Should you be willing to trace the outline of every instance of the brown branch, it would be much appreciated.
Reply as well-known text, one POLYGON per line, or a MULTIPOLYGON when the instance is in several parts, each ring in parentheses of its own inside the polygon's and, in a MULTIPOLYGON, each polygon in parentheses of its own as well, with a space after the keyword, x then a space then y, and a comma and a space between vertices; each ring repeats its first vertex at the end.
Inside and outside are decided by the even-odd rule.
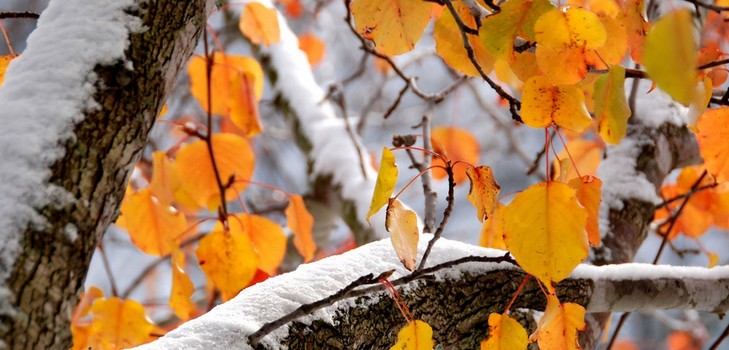
POLYGON ((725 11, 729 11, 729 7, 724 6, 720 6, 703 2, 704 1, 696 0, 683 0, 685 1, 693 4, 697 7, 701 7, 719 13, 725 11))
POLYGON ((23 12, 7 12, 3 11, 1 12, 0 13, 0 19, 37 19, 39 18, 39 14, 27 11, 23 12))
POLYGON ((431 240, 430 240, 419 265, 417 270, 423 270, 425 266, 426 262, 435 243, 441 236, 450 217, 454 204, 455 199, 454 196, 455 183, 453 169, 450 162, 446 165, 445 170, 448 176, 448 194, 446 198, 447 204, 443 214, 443 217, 431 240))

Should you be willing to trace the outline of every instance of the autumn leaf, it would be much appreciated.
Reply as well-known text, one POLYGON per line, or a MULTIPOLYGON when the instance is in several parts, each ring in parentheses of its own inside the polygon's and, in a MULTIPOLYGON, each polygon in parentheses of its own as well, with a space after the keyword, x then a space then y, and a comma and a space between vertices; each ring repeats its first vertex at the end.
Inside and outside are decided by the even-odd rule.
POLYGON ((292 17, 297 18, 299 17, 303 14, 304 10, 302 5, 301 4, 300 0, 277 0, 278 3, 282 4, 285 8, 288 15, 292 17))
POLYGON ((325 43, 315 35, 311 33, 307 33, 299 36, 299 48, 306 54, 309 64, 313 66, 321 62, 322 58, 324 57, 325 47, 325 43))
MULTIPOLYGON (((454 169, 454 179, 456 184, 460 184, 467 180, 466 170, 470 164, 478 164, 480 147, 475 137, 468 131, 464 129, 453 127, 434 127, 431 133, 431 141, 434 151, 444 156, 453 163, 457 161, 465 162, 465 164, 457 165, 454 169)), ((431 165, 435 167, 432 170, 433 177, 437 179, 442 179, 447 177, 447 172, 437 166, 446 166, 439 157, 433 157, 431 165)))
MULTIPOLYGON (((251 137, 262 132, 262 127, 258 113, 258 103, 263 93, 263 72, 259 63, 254 58, 243 56, 228 55, 221 53, 214 53, 212 67, 210 74, 210 95, 212 99, 210 103, 210 113, 230 118, 233 123, 244 132, 247 137, 251 137)), ((208 83, 206 57, 194 56, 188 65, 188 71, 190 78, 190 89, 192 94, 204 110, 208 112, 208 83)))
POLYGON ((500 190, 500 186, 496 181, 491 168, 487 166, 479 166, 475 168, 469 167, 466 172, 471 184, 467 198, 470 203, 477 209, 477 218, 482 222, 490 217, 496 209, 497 200, 500 190))
POLYGON ((491 313, 488 318, 489 328, 489 335, 487 339, 481 342, 480 346, 481 350, 513 350, 526 349, 529 341, 527 333, 521 324, 506 314, 502 315, 497 313, 491 313))
POLYGON ((672 11, 655 22, 646 38, 642 60, 648 75, 658 87, 670 95, 676 101, 686 106, 690 104, 693 98, 697 77, 696 65, 697 59, 697 45, 693 28, 692 13, 687 9, 672 11))
POLYGON ((105 293, 95 286, 90 286, 81 296, 79 301, 74 310, 71 321, 71 330, 73 341, 72 350, 87 350, 89 346, 90 328, 91 320, 86 320, 91 310, 91 307, 96 299, 103 298, 105 293))
POLYGON ((376 50, 385 55, 398 55, 412 50, 420 38, 430 19, 431 13, 431 3, 422 1, 402 0, 353 0, 351 8, 357 32, 366 38, 374 42, 376 50))
POLYGON ((545 76, 534 76, 524 84, 522 99, 522 119, 526 125, 537 128, 545 128, 553 123, 564 128, 579 132, 585 129, 592 121, 585 105, 583 92, 577 86, 565 85, 553 85, 545 76))
POLYGON ((197 249, 196 254, 200 267, 216 288, 220 290, 222 299, 226 301, 230 300, 249 284, 253 277, 259 264, 259 258, 254 248, 249 235, 243 226, 233 224, 231 220, 227 232, 219 222, 211 232, 201 239, 197 249))
POLYGON ((644 49, 644 44, 648 30, 649 32, 650 24, 645 19, 644 14, 645 0, 624 0, 620 2, 620 11, 616 18, 620 23, 625 24, 629 47, 631 52, 631 56, 636 63, 642 63, 642 56, 644 49))
POLYGON ((0 85, 1 87, 4 82, 5 73, 9 64, 11 60, 12 60, 17 56, 10 55, 6 55, 4 56, 0 56, 0 85))
POLYGON ((370 217, 379 211, 383 206, 387 204, 394 190, 398 175, 398 169, 395 160, 395 154, 386 147, 383 148, 382 156, 371 204, 365 219, 370 223, 370 217))
MULTIPOLYGON (((597 69, 608 69, 614 65, 620 65, 628 50, 628 38, 626 26, 623 22, 610 16, 603 14, 598 14, 599 19, 608 34, 609 38, 602 46, 594 50, 585 51, 585 60, 587 64, 597 69)), ((611 3, 608 0, 603 3, 611 3)))
POLYGON ((241 225, 245 227, 245 231, 249 233, 252 243, 259 256, 259 268, 269 275, 275 274, 284 257, 286 250, 287 239, 282 227, 276 223, 264 217, 256 215, 238 214, 229 216, 229 225, 241 225))
POLYGON ((407 269, 414 271, 417 255, 417 247, 419 239, 419 231, 417 225, 417 215, 412 211, 404 208, 398 199, 390 199, 388 205, 386 215, 386 229, 391 235, 391 241, 394 249, 399 259, 407 269))
POLYGON ((151 192, 148 188, 130 194, 122 204, 121 209, 123 220, 116 222, 119 226, 127 230, 133 243, 142 251, 151 255, 162 256, 170 253, 176 242, 187 228, 187 221, 184 215, 168 205, 163 205, 151 192))
POLYGON ((267 7, 258 2, 250 2, 245 5, 239 21, 239 28, 242 34, 254 44, 269 46, 280 41, 280 32, 277 12, 275 9, 267 7))
POLYGON ((552 295, 547 295, 547 305, 538 327, 538 344, 541 349, 553 349, 576 350, 581 349, 578 343, 577 331, 585 329, 585 309, 581 305, 573 303, 560 303, 556 296, 552 295))
MULTIPOLYGON (((198 140, 182 146, 177 153, 175 166, 180 178, 182 189, 193 197, 194 201, 200 206, 213 211, 222 204, 220 191, 216 177, 216 172, 211 160, 207 143, 203 140, 198 140)), ((232 134, 213 134, 211 138, 213 153, 221 183, 226 186, 231 178, 249 180, 253 174, 255 156, 249 142, 242 137, 232 134)), ((243 181, 234 181, 225 191, 226 201, 234 198, 247 187, 247 183, 243 181)))
MULTIPOLYGON (((436 51, 441 58, 450 66, 466 75, 479 77, 480 74, 469 58, 466 50, 464 46, 460 28, 450 11, 445 10, 438 20, 436 20, 433 34, 436 46, 436 51)), ((483 42, 477 37, 471 34, 467 35, 469 44, 473 50, 475 58, 484 73, 488 74, 492 69, 495 58, 485 49, 483 42)), ((476 21, 466 4, 462 2, 452 2, 453 5, 459 17, 465 25, 471 28, 476 28, 476 21)))
POLYGON ((123 300, 116 297, 102 298, 96 299, 91 307, 91 311, 93 319, 89 329, 89 333, 87 347, 97 349, 118 349, 131 347, 145 343, 151 340, 150 333, 153 329, 153 326, 147 318, 145 314, 143 306, 137 302, 132 300, 123 300))
POLYGON ((706 110, 699 119, 697 126, 698 131, 697 136, 701 154, 705 162, 707 170, 715 177, 718 182, 724 182, 729 180, 729 141, 729 107, 720 107, 706 110))
POLYGON ((479 31, 479 36, 484 46, 497 57, 504 59, 508 59, 513 53, 514 42, 518 36, 530 42, 536 42, 536 37, 534 30, 534 24, 541 15, 550 10, 556 8, 547 0, 511 0, 503 3, 501 7, 501 11, 484 19, 481 27, 479 31))
POLYGON ((178 318, 184 321, 189 320, 192 316, 196 308, 194 304, 190 299, 194 291, 194 286, 189 276, 185 271, 185 255, 181 250, 177 249, 171 254, 172 280, 172 285, 169 302, 170 307, 178 318))
POLYGON ((598 77, 595 83, 593 97, 595 105, 595 116, 599 123, 599 133, 604 141, 611 144, 618 144, 626 134, 628 120, 631 115, 631 111, 626 98, 624 89, 625 75, 625 71, 623 67, 619 66, 613 66, 608 73, 598 77))
POLYGON ((534 25, 534 30, 538 44, 536 55, 538 65, 552 84, 574 84, 583 79, 587 72, 586 53, 599 48, 603 46, 607 39, 607 33, 604 26, 596 14, 583 8, 568 8, 565 12, 555 8, 543 14, 534 25))
POLYGON ((512 253, 519 264, 526 272, 538 278, 550 288, 552 282, 558 282, 567 277, 571 272, 588 255, 588 243, 585 231, 587 216, 585 208, 580 205, 577 199, 577 191, 565 184, 553 181, 538 183, 517 194, 505 210, 504 240, 508 249, 512 253))
POLYGON ((579 202, 585 209, 587 213, 587 222, 586 229, 589 243, 593 246, 599 246, 601 239, 599 228, 599 210, 601 199, 601 191, 602 181, 598 178, 591 175, 586 175, 579 178, 573 178, 568 184, 577 191, 577 198, 579 202))
POLYGON ((419 320, 409 321, 409 323, 399 331, 397 336, 398 340, 389 350, 433 350, 434 344, 432 337, 432 328, 426 322, 419 320))
POLYGON ((308 262, 312 260, 317 248, 312 236, 313 218, 306 208, 303 199, 300 195, 290 195, 290 201, 285 211, 287 219, 287 225, 292 232, 294 236, 293 242, 295 247, 304 258, 304 262, 308 262))
POLYGON ((485 247, 505 250, 506 248, 503 237, 504 231, 504 213, 506 206, 500 203, 497 203, 496 209, 490 217, 483 221, 480 234, 479 245, 485 247))
POLYGON ((578 176, 578 169, 580 175, 596 175, 598 167, 602 158, 602 149, 600 144, 593 140, 581 139, 574 139, 567 142, 566 148, 561 151, 558 156, 552 164, 552 178, 556 179, 563 175, 565 182, 578 176), (569 166, 562 166, 560 161, 566 162, 569 166))

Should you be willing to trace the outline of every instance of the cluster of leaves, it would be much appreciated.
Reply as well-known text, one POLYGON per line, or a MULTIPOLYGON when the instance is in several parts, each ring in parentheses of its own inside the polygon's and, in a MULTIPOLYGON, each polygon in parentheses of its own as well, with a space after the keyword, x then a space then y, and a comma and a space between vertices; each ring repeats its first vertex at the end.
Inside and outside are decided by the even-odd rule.
MULTIPOLYGON (((666 202, 656 209, 657 224, 670 226, 662 235, 672 238, 681 233, 697 238, 713 225, 727 229, 729 210, 727 182, 729 151, 728 107, 706 109, 710 103, 727 104, 712 99, 713 88, 720 88, 727 79, 721 48, 727 37, 723 27, 706 25, 700 33, 695 32, 692 13, 687 8, 670 11, 653 23, 647 22, 643 0, 570 0, 560 6, 546 0, 509 0, 496 5, 488 1, 443 1, 429 2, 390 0, 385 7, 378 1, 354 0, 351 6, 356 29, 382 55, 400 55, 413 49, 431 20, 435 21, 433 35, 438 55, 454 70, 489 81, 491 72, 513 92, 521 95, 520 114, 513 117, 533 128, 545 128, 545 153, 549 159, 551 144, 549 128, 562 139, 563 130, 570 140, 547 173, 547 179, 518 193, 507 205, 496 202, 499 188, 489 167, 471 165, 477 163, 478 141, 466 131, 449 127, 433 130, 434 159, 430 168, 436 177, 448 176, 456 185, 470 178, 471 189, 467 199, 476 207, 482 226, 481 245, 509 250, 522 268, 542 284, 549 303, 537 331, 529 339, 524 329, 505 312, 489 315, 489 338, 482 343, 483 349, 524 349, 530 341, 537 341, 542 349, 578 349, 577 331, 584 328, 584 309, 576 304, 560 303, 553 287, 587 257, 590 245, 600 245, 598 210, 601 200, 601 180, 594 175, 606 144, 617 144, 625 137, 632 111, 625 90, 625 78, 649 79, 677 102, 691 108, 691 125, 698 138, 704 165, 683 169, 675 185, 669 183, 661 190, 666 202), (629 60, 646 68, 642 71, 620 66, 629 60), (462 163, 465 171, 454 169, 462 163)), ((368 218, 387 204, 386 225, 396 252, 406 268, 416 270, 418 237, 417 214, 403 207, 393 194, 398 174, 393 152, 385 147, 368 218)), ((404 330, 410 333, 423 326, 412 320, 404 330)), ((711 266, 716 265, 717 255, 708 251, 711 266)), ((510 93, 496 89, 503 99, 511 99, 510 93)), ((711 24, 718 14, 714 13, 706 21, 711 24)), ((425 152, 433 151, 409 147, 425 152)))

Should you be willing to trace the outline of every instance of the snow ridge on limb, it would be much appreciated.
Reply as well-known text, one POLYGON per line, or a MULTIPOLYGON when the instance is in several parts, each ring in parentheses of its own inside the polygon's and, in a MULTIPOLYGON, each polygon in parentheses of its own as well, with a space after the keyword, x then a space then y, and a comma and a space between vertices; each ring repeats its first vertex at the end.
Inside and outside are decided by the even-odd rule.
MULTIPOLYGON (((140 350, 155 349, 251 349, 247 337, 267 322, 273 321, 301 306, 333 295, 361 276, 371 273, 375 275, 395 268, 391 281, 409 273, 397 259, 388 240, 384 239, 360 247, 346 253, 301 266, 296 271, 274 277, 244 290, 232 300, 185 324, 156 341, 136 348, 140 350)), ((576 302, 587 306, 587 312, 594 312, 680 308, 724 312, 729 310, 729 267, 714 268, 659 266, 640 264, 599 267, 580 265, 569 278, 558 284, 557 291, 563 302, 576 302), (660 295, 670 295, 670 298, 650 298, 653 291, 660 295), (701 290, 704 299, 689 294, 701 290)), ((477 263, 472 262, 454 266, 434 273, 434 278, 405 285, 399 293, 414 313, 433 326, 434 332, 442 334, 435 339, 451 339, 446 334, 461 334, 464 339, 475 333, 482 334, 485 326, 470 323, 466 318, 480 312, 487 316, 489 309, 507 303, 523 278, 524 272, 511 264, 477 263), (488 286, 502 288, 500 293, 492 293, 491 299, 477 292, 488 286), (439 311, 453 317, 440 317, 439 311), (465 330, 463 324, 471 324, 471 328, 465 330), (469 310, 460 316, 460 310, 469 310), (427 300, 439 300, 431 304, 427 300)), ((286 348, 295 337, 309 338, 312 343, 331 326, 341 331, 336 338, 345 348, 363 339, 351 315, 361 313, 394 331, 392 340, 384 336, 378 341, 394 343, 394 335, 403 322, 387 293, 381 292, 370 296, 345 300, 315 312, 275 331, 263 338, 261 346, 268 349, 286 348)), ((479 247, 442 238, 435 245, 430 262, 435 265, 470 256, 501 257, 504 251, 479 247)), ((519 302, 519 308, 544 309, 544 297, 534 280, 525 287, 519 302)), ((419 245, 420 254, 424 250, 430 237, 426 235, 419 245)))
MULTIPOLYGON (((275 72, 276 78, 274 82, 275 88, 292 112, 298 123, 298 130, 310 145, 310 150, 303 149, 313 165, 310 179, 331 177, 331 188, 339 187, 338 191, 345 203, 344 208, 353 206, 355 223, 345 217, 346 222, 358 236, 357 241, 366 242, 388 236, 384 229, 384 215, 376 215, 370 229, 365 217, 374 188, 377 173, 370 164, 368 155, 361 141, 357 135, 350 136, 346 129, 345 120, 337 116, 332 104, 314 78, 311 67, 304 52, 299 49, 298 39, 288 26, 285 18, 279 12, 280 43, 258 47, 258 55, 267 57, 271 60, 260 60, 275 72)), ((273 8, 273 4, 267 0, 261 0, 262 5, 273 8)))
MULTIPOLYGON (((85 111, 98 109, 99 105, 93 98, 97 78, 94 73, 95 66, 124 61, 129 34, 142 30, 140 20, 124 11, 135 5, 135 0, 111 0, 90 2, 85 0, 52 1, 39 18, 37 29, 28 37, 26 51, 10 64, 0 94, 0 163, 0 243, 0 314, 13 313, 7 288, 5 282, 17 257, 23 233, 30 227, 42 227, 48 223, 37 210, 50 205, 61 206, 73 200, 72 196, 60 187, 49 183, 50 166, 64 156, 63 144, 74 137, 73 126, 83 119, 85 111)), ((66 238, 73 240, 73 234, 66 238)))

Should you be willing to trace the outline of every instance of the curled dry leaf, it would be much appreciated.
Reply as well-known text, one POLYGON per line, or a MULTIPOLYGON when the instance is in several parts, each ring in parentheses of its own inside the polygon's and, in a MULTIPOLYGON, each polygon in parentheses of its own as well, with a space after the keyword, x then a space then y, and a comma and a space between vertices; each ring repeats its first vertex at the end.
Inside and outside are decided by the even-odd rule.
POLYGON ((498 195, 500 191, 500 186, 496 181, 491 168, 487 166, 479 166, 474 168, 469 167, 466 172, 471 184, 469 192, 467 196, 468 201, 477 209, 477 218, 482 222, 490 217, 496 209, 498 195))
POLYGON ((394 249, 398 257, 405 267, 412 271, 414 270, 417 256, 417 247, 419 239, 419 231, 417 225, 417 214, 411 210, 405 209, 398 199, 390 199, 387 209, 386 220, 386 229, 391 235, 391 240, 394 249))

